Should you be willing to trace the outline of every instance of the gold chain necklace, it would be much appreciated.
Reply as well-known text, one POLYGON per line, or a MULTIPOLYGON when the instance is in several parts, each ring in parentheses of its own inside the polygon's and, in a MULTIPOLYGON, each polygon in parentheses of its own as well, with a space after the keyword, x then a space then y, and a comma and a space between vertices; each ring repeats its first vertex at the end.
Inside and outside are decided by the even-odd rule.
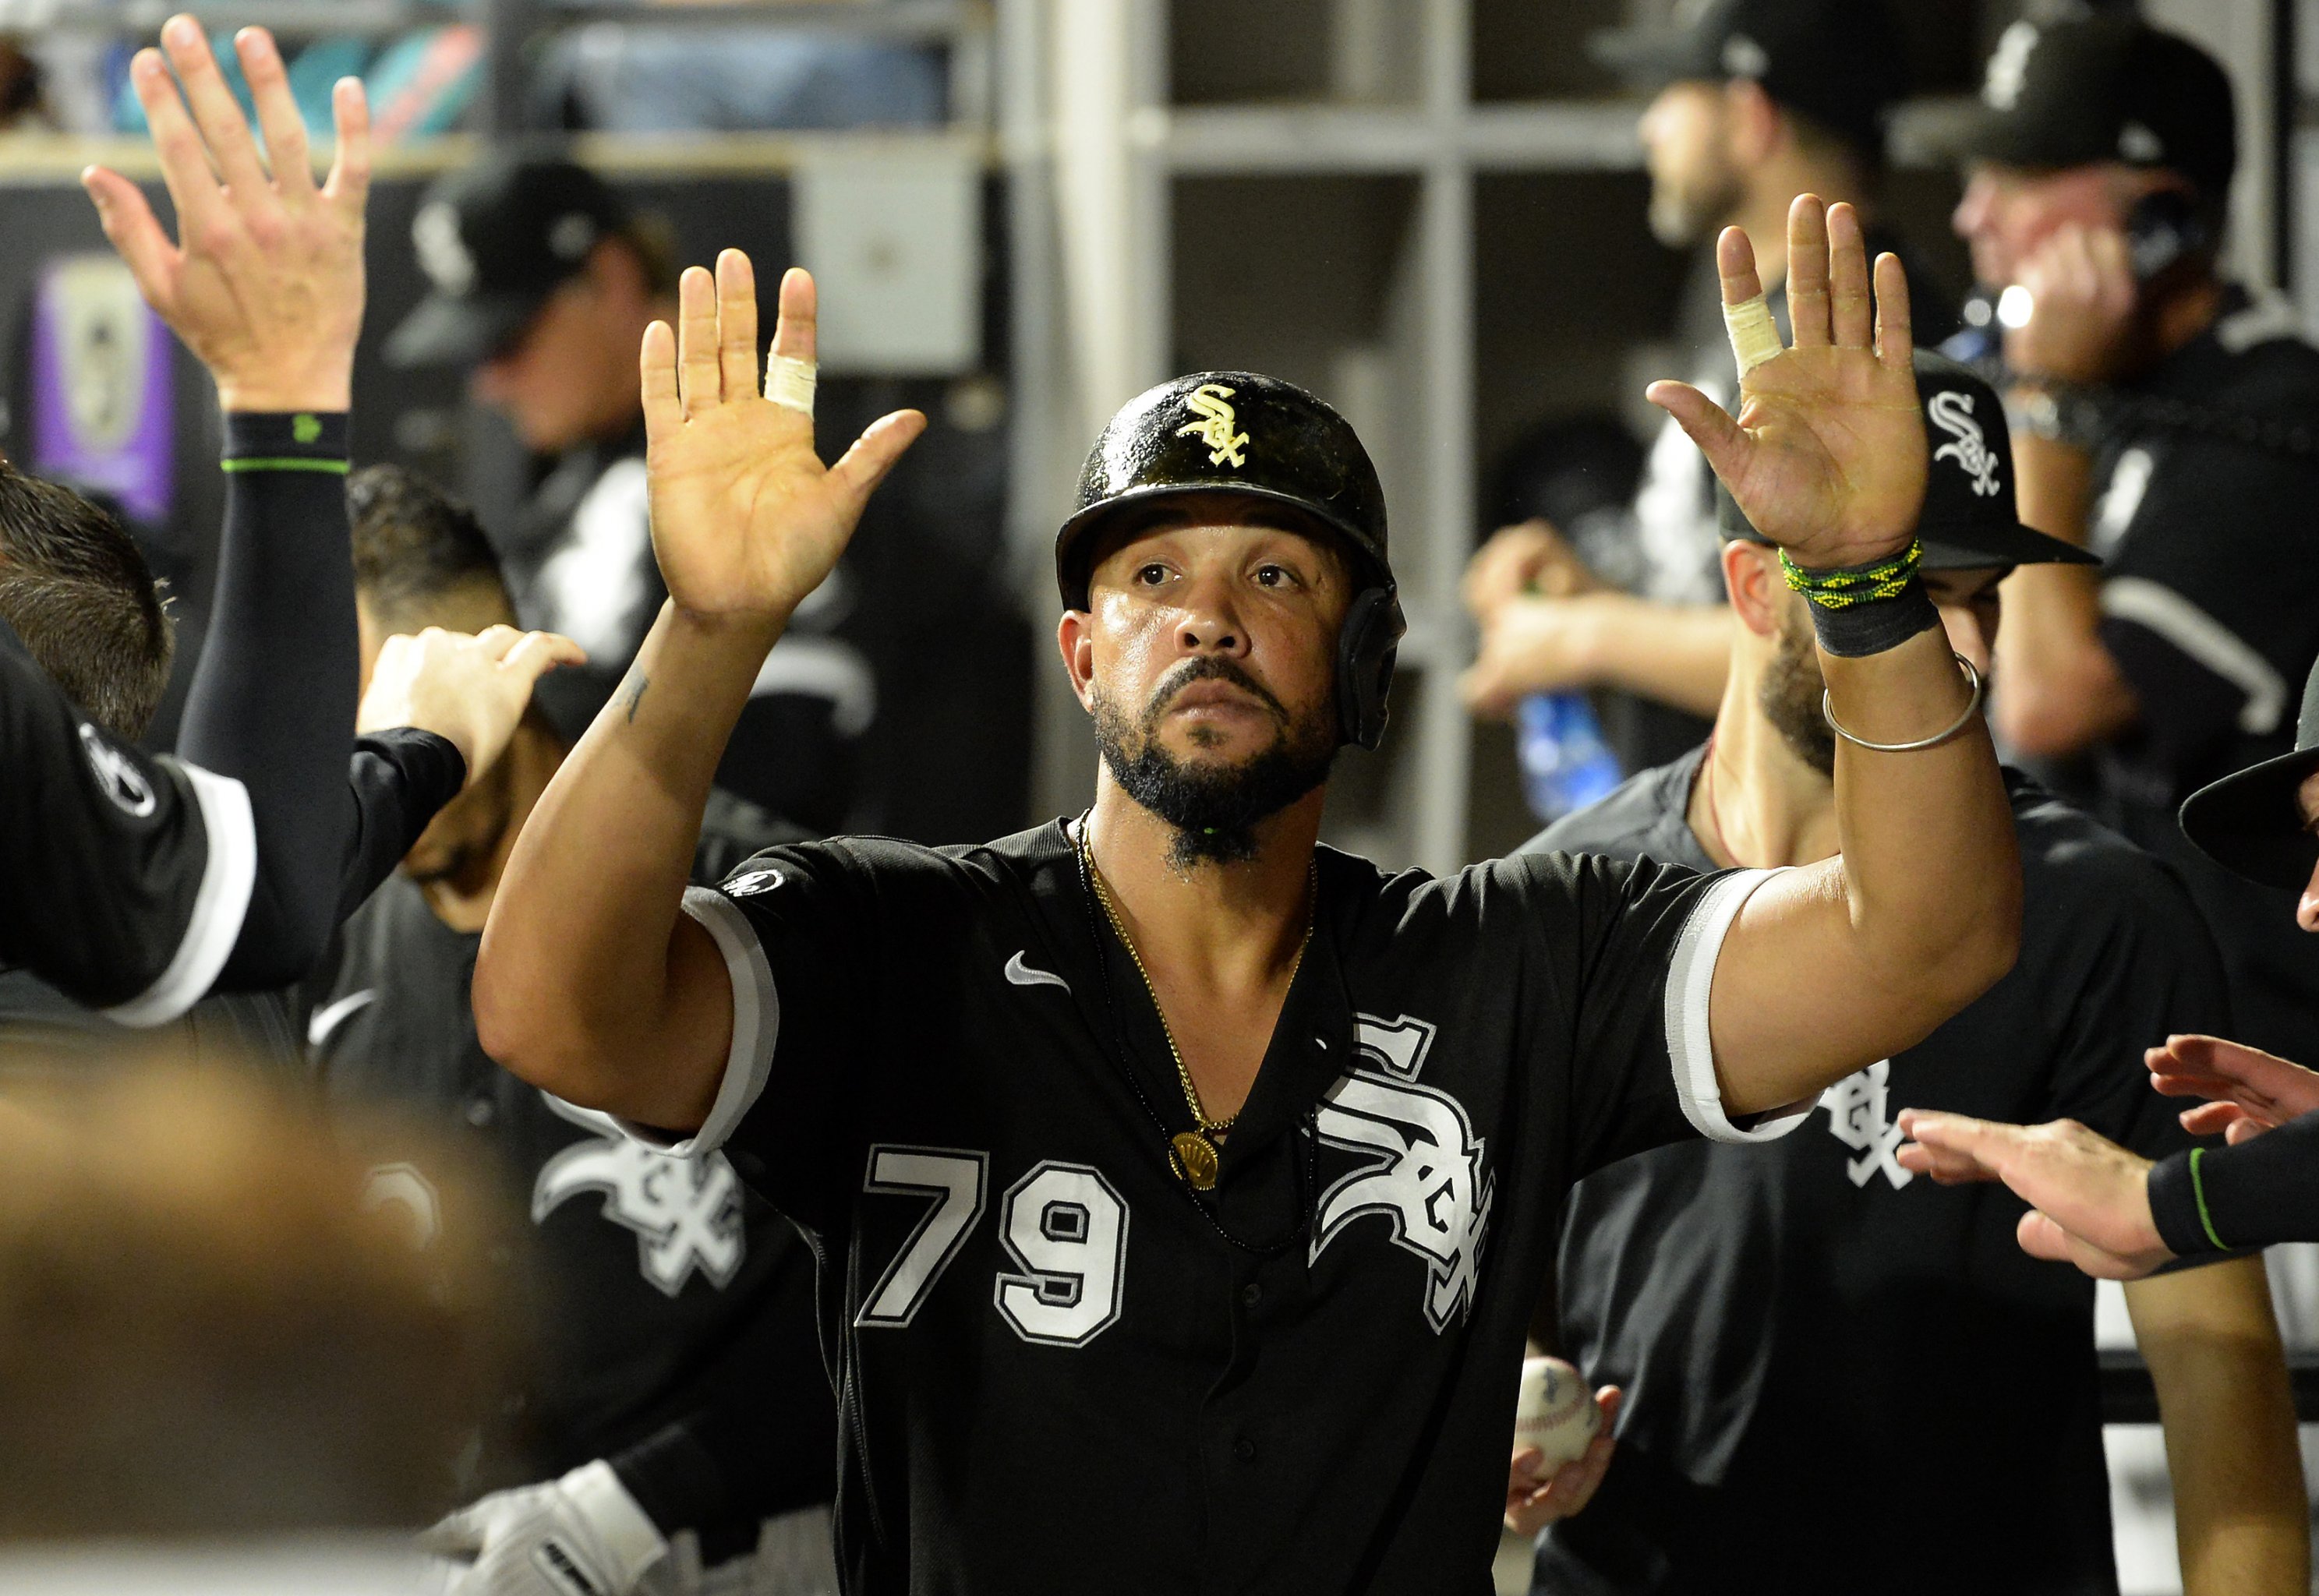
MULTIPOLYGON (((1094 862, 1083 826, 1077 841, 1081 858, 1106 919, 1129 954, 1145 987, 1160 1025, 1187 1105, 1197 1127, 1170 1138, 1171 1163, 1181 1178, 1196 1190, 1209 1191, 1215 1186, 1221 1164, 1215 1140, 1230 1130, 1238 1114, 1217 1119, 1208 1116, 1139 951, 1113 902, 1105 880, 1094 862)), ((1288 979, 1292 988, 1312 936, 1317 910, 1317 858, 1308 864, 1308 911, 1306 925, 1288 979)))

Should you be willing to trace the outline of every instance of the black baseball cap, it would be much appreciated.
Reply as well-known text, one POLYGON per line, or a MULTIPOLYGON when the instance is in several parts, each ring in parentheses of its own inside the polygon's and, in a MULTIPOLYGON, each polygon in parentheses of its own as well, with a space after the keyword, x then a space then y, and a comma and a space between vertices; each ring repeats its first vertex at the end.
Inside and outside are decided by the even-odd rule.
MULTIPOLYGON (((2008 431, 2000 401, 1989 383, 1963 365, 1930 351, 1917 350, 1913 359, 1932 456, 1917 533, 1922 546, 1922 569, 2008 568, 2029 564, 2098 564, 2098 559, 2085 549, 2028 527, 2018 520, 2008 431)), ((1768 543, 1746 520, 1730 495, 1718 484, 1718 524, 1726 537, 1768 543)))
POLYGON ((2319 840, 2303 816, 2298 797, 2301 787, 2319 768, 2319 664, 2314 664, 2303 697, 2294 750, 2217 780, 2192 794, 2180 807, 2179 825, 2189 840, 2215 861, 2244 878, 2266 885, 2298 891, 2308 884, 2319 864, 2319 840))
POLYGON ((2010 24, 1988 62, 1980 108, 1944 143, 1958 158, 2030 169, 2053 169, 2110 161, 2179 173, 2209 200, 2226 196, 2237 158, 2234 101, 2230 78, 2218 62, 2197 44, 2125 13, 2107 12, 2044 23, 2024 20, 2010 24))
POLYGON ((518 150, 497 152, 436 183, 424 197, 412 221, 412 245, 432 287, 429 295, 393 331, 383 351, 393 365, 473 365, 493 356, 520 333, 555 289, 580 271, 598 241, 629 226, 630 212, 614 191, 597 175, 561 157, 518 150))
POLYGON ((1905 48, 1883 0, 1687 0, 1670 24, 1597 32, 1587 41, 1590 54, 1637 89, 1656 90, 1676 81, 1750 79, 1759 83, 1772 99, 1874 150, 1882 150, 1884 114, 1908 90, 1905 48))

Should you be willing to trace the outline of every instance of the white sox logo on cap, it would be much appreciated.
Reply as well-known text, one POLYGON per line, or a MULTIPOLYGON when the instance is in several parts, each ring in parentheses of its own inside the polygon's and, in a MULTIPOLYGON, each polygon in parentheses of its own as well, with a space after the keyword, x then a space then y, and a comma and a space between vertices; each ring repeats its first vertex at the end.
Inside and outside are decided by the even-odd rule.
POLYGON ((2028 63, 2043 35, 2035 23, 2018 20, 2007 28, 1988 64, 1982 93, 1983 102, 1995 111, 2010 111, 2016 106, 2025 87, 2028 63))
POLYGON ((411 232, 421 268, 439 291, 453 297, 465 297, 474 289, 477 266, 462 234, 456 208, 445 201, 425 204, 415 215, 411 232))
POLYGON ((1974 395, 1958 390, 1944 390, 1933 395, 1926 407, 1927 417, 1954 440, 1934 450, 1934 460, 1953 459, 1971 481, 1974 492, 1982 497, 1995 496, 2001 489, 1998 455, 1988 446, 1982 427, 1973 417, 1974 395))

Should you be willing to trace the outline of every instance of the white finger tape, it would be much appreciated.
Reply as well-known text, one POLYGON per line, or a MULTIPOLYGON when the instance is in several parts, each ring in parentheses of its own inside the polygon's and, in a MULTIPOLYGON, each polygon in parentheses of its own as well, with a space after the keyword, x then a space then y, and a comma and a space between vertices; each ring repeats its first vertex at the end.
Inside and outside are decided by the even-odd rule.
POLYGON ((1727 329, 1735 355, 1740 377, 1744 379, 1752 370, 1784 353, 1784 345, 1764 297, 1761 293, 1739 304, 1723 308, 1727 329))
POLYGON ((769 401, 799 410, 810 417, 814 413, 817 373, 817 362, 772 354, 769 358, 766 373, 764 396, 769 401))

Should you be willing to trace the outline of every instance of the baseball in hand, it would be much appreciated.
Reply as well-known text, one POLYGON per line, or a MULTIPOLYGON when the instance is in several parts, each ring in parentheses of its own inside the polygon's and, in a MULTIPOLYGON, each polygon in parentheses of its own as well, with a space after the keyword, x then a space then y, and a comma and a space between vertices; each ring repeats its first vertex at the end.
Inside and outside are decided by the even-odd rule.
POLYGON ((1601 1424, 1600 1411, 1585 1377, 1570 1362, 1556 1357, 1527 1357, 1522 1366, 1513 1440, 1513 1448, 1538 1447, 1544 1456, 1538 1472, 1542 1477, 1583 1456, 1601 1424))

